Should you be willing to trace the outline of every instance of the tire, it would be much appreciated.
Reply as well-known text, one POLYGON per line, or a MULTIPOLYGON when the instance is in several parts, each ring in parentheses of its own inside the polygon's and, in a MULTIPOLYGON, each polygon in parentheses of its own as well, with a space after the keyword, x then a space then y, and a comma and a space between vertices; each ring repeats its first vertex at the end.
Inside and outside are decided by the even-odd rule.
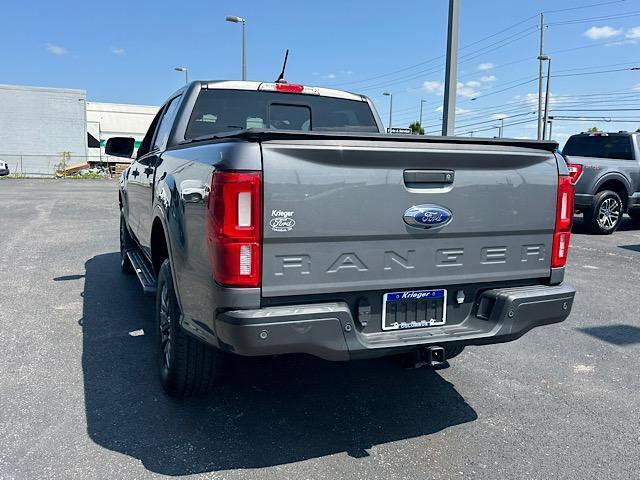
POLYGON ((124 216, 121 211, 120 218, 120 263, 121 269, 124 273, 129 274, 134 274, 134 268, 125 252, 128 249, 134 247, 134 242, 130 235, 125 223, 124 216))
POLYGON ((607 235, 616 231, 622 220, 624 211, 622 201, 620 197, 616 192, 605 190, 598 193, 594 196, 594 200, 593 207, 584 213, 585 225, 590 233, 602 235, 607 235))
POLYGON ((162 264, 158 275, 155 319, 157 328, 159 353, 158 357, 161 383, 163 388, 169 396, 180 399, 207 394, 212 388, 217 380, 216 369, 218 367, 219 351, 213 347, 207 345, 186 333, 179 324, 180 310, 175 293, 171 272, 170 262, 167 258, 162 264))
POLYGON ((465 346, 461 345, 446 345, 444 346, 445 350, 445 355, 447 360, 454 358, 461 354, 464 350, 465 346))

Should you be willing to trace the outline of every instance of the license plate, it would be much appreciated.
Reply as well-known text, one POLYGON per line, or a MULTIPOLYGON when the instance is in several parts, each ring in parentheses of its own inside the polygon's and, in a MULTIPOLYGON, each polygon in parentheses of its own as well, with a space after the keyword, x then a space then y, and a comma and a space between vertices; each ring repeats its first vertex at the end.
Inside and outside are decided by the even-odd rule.
POLYGON ((419 328, 443 325, 446 323, 446 305, 447 293, 446 289, 432 289, 415 291, 386 293, 383 297, 382 316, 382 330, 394 330, 419 328))

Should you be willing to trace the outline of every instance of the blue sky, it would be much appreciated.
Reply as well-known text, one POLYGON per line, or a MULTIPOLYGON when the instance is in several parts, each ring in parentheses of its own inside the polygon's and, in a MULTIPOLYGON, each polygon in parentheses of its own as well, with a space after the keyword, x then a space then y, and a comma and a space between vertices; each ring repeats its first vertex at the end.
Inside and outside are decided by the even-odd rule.
MULTIPOLYGON (((89 100, 158 105, 183 82, 183 75, 173 70, 176 65, 188 66, 191 79, 235 79, 241 76, 241 26, 223 21, 228 14, 247 18, 249 79, 273 81, 278 75, 285 48, 291 49, 286 78, 291 82, 342 88, 371 96, 386 123, 389 99, 381 94, 386 90, 394 93, 394 126, 405 126, 418 117, 420 99, 424 99, 424 124, 431 133, 439 130, 446 37, 447 0, 407 0, 400 2, 325 0, 321 2, 231 1, 174 3, 118 1, 95 4, 76 1, 54 2, 6 2, 0 22, 0 83, 86 88, 89 100)), ((457 134, 495 136, 500 115, 505 117, 505 136, 532 137, 536 134, 531 105, 535 102, 538 46, 537 13, 546 11, 545 50, 552 58, 552 114, 566 119, 553 122, 554 137, 562 143, 570 133, 596 125, 605 130, 634 129, 640 124, 640 71, 628 70, 640 64, 640 0, 609 1, 601 0, 484 1, 460 0, 460 47, 457 134), (602 119, 576 120, 585 116, 630 120, 606 122, 602 119)))

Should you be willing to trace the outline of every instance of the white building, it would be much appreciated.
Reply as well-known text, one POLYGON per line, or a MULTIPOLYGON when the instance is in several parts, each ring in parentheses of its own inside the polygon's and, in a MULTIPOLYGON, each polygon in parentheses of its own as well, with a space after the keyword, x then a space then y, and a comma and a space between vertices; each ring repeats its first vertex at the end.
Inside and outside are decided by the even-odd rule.
POLYGON ((146 133, 159 107, 127 104, 102 103, 87 101, 86 106, 87 129, 88 135, 88 156, 93 157, 99 157, 104 154, 104 145, 109 138, 116 136, 135 137, 137 147, 146 133), (99 142, 101 149, 96 148, 99 142))
POLYGON ((85 159, 87 154, 85 112, 86 94, 85 90, 8 85, 0 85, 0 159, 9 162, 10 172, 21 172, 28 175, 51 175, 62 161, 72 162, 85 159))
POLYGON ((159 107, 151 106, 87 102, 85 90, 11 85, 0 85, 0 160, 8 161, 11 172, 31 176, 52 176, 61 163, 72 164, 108 159, 104 156, 104 145, 107 139, 113 136, 130 136, 136 138, 136 146, 142 139, 159 107))

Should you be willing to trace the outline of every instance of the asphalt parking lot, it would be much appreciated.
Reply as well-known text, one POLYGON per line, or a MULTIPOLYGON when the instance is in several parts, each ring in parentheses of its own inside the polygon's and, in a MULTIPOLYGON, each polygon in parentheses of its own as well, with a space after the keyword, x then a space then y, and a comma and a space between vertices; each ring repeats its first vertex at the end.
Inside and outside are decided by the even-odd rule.
POLYGON ((640 227, 626 218, 620 231, 608 237, 587 236, 576 221, 566 280, 579 290, 572 316, 562 324, 536 329, 515 343, 469 348, 445 370, 402 370, 387 359, 338 365, 304 357, 243 361, 227 384, 209 398, 176 403, 163 394, 156 377, 151 334, 152 300, 143 297, 136 280, 119 271, 117 181, 4 180, 0 182, 0 340, 0 479, 109 479, 188 475, 198 478, 305 479, 318 478, 373 479, 481 478, 486 479, 598 478, 621 479, 637 478, 640 460, 640 227))

